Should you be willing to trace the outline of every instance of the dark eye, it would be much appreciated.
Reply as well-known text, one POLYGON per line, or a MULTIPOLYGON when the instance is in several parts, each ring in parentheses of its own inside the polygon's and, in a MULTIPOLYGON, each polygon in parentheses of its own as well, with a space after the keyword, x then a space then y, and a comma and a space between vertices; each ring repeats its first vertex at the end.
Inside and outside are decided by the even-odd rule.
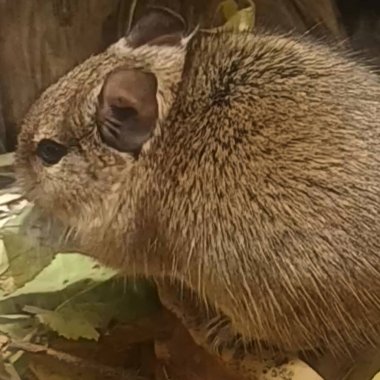
POLYGON ((56 164, 66 155, 68 151, 67 147, 52 140, 48 139, 43 139, 37 144, 36 154, 44 163, 48 165, 52 165, 56 164))

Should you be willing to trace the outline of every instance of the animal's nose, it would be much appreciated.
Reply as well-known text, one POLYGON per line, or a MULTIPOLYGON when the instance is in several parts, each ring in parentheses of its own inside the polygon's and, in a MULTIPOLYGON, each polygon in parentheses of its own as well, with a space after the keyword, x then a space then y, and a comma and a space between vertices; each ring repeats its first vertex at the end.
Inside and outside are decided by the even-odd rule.
POLYGON ((43 162, 44 164, 48 165, 52 165, 56 164, 66 155, 68 151, 67 147, 53 140, 49 139, 43 139, 37 144, 36 154, 43 162))

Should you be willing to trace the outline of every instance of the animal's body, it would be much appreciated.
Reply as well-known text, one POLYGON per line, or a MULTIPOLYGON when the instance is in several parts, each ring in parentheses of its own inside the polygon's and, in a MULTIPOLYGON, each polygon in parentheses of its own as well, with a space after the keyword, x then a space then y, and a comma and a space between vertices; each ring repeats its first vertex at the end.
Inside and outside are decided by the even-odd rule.
POLYGON ((201 335, 211 328, 208 317, 216 322, 204 344, 223 343, 230 348, 236 342, 260 341, 286 352, 318 349, 353 354, 364 347, 380 342, 380 79, 368 68, 339 52, 303 38, 265 34, 241 33, 198 34, 182 39, 176 26, 176 33, 162 33, 158 40, 137 42, 141 28, 103 53, 84 62, 46 91, 25 118, 17 152, 19 177, 25 192, 44 212, 58 218, 73 230, 82 250, 131 275, 154 277, 161 284, 161 293, 169 308, 181 313, 180 291, 178 305, 174 300, 176 290, 185 287, 195 297, 198 320, 181 316, 201 335))

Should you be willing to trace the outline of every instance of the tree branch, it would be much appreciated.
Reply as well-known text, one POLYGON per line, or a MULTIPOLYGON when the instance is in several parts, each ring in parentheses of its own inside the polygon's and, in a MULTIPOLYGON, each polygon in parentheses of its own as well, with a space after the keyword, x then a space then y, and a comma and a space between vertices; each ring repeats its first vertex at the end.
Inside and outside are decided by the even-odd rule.
POLYGON ((8 344, 9 349, 15 349, 34 354, 40 354, 47 355, 58 360, 75 366, 81 368, 94 371, 107 377, 111 377, 122 380, 146 380, 145 378, 141 377, 134 371, 116 367, 112 367, 98 363, 93 362, 76 356, 41 345, 22 341, 12 341, 8 344))

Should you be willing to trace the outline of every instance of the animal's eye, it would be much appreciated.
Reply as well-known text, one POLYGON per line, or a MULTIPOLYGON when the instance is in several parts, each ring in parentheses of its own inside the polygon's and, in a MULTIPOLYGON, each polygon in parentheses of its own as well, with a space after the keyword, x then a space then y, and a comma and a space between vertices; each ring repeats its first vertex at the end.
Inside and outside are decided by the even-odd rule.
POLYGON ((52 165, 56 164, 66 155, 68 151, 67 147, 52 140, 48 139, 43 139, 37 144, 36 154, 44 163, 48 165, 52 165))

